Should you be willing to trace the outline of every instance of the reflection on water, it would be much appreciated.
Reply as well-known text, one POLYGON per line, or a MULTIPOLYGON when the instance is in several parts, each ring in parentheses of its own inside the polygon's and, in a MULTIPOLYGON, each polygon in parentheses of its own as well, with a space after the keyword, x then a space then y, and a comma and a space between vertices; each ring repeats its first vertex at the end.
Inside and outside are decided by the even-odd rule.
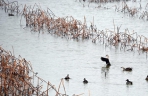
POLYGON ((106 66, 101 68, 101 72, 104 76, 106 79, 109 73, 109 70, 111 66, 106 65, 106 66))

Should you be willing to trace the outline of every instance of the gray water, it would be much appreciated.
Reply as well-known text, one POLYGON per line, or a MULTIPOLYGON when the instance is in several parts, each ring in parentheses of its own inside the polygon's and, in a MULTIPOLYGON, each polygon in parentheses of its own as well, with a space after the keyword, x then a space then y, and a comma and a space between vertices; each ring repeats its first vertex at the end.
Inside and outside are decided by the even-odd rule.
MULTIPOLYGON (((42 78, 47 81, 49 81, 54 84, 57 89, 62 77, 63 79, 68 73, 72 79, 69 80, 69 82, 65 81, 64 84, 68 95, 71 96, 74 94, 79 94, 84 93, 82 96, 99 96, 147 96, 148 92, 148 82, 145 81, 145 79, 148 74, 148 65, 146 55, 145 53, 139 55, 137 51, 133 52, 116 49, 113 47, 106 47, 99 43, 94 44, 89 40, 78 41, 71 39, 68 40, 64 38, 59 37, 52 35, 47 32, 41 32, 40 34, 37 32, 31 32, 29 28, 25 28, 25 22, 22 22, 22 26, 20 26, 20 16, 9 17, 7 13, 4 12, 4 10, 0 10, 0 45, 6 50, 12 51, 12 46, 14 49, 14 53, 17 58, 20 55, 28 61, 31 61, 32 66, 35 72, 38 72, 38 76, 42 78), (110 61, 112 65, 109 69, 104 68, 106 64, 100 60, 100 56, 105 56, 107 53, 110 57, 110 61), (132 67, 134 71, 130 72, 123 72, 121 68, 122 67, 132 67), (127 86, 126 84, 126 79, 133 81, 133 86, 127 86), (90 82, 85 85, 82 82, 84 77, 90 82), (104 75, 106 71, 106 76, 104 75)), ((113 29, 113 18, 115 21, 116 26, 120 26, 122 23, 121 31, 127 28, 132 31, 134 29, 140 36, 140 34, 148 37, 147 33, 148 27, 148 21, 144 21, 136 18, 132 18, 119 12, 115 12, 114 9, 99 9, 93 8, 97 5, 93 4, 88 7, 83 7, 82 3, 76 2, 73 0, 61 0, 60 2, 57 0, 45 0, 41 2, 40 0, 20 0, 19 3, 22 4, 28 4, 32 5, 35 3, 39 4, 43 8, 50 8, 56 15, 60 17, 67 16, 72 16, 76 19, 83 21, 85 15, 87 23, 92 22, 93 15, 94 16, 96 24, 100 30, 113 29)), ((61 88, 59 92, 63 92, 63 88, 61 88)), ((145 0, 143 4, 147 3, 145 0)))

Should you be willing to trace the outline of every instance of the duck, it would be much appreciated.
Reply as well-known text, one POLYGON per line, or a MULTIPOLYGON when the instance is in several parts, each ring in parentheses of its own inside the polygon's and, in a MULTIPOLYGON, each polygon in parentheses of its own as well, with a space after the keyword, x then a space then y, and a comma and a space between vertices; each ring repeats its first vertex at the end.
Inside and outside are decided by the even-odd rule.
POLYGON ((39 73, 37 72, 33 74, 37 75, 39 73))
POLYGON ((132 68, 130 67, 126 67, 128 68, 120 67, 123 68, 123 71, 132 71, 132 68))
POLYGON ((148 81, 148 74, 147 77, 144 79, 148 81))
POLYGON ((70 78, 68 73, 67 76, 63 79, 67 80, 71 79, 70 78))
POLYGON ((107 67, 108 66, 111 66, 109 59, 109 55, 106 55, 106 57, 101 57, 101 60, 105 62, 106 62, 107 67))
POLYGON ((128 78, 126 81, 126 85, 132 85, 133 84, 131 80, 130 82, 128 78))
POLYGON ((14 16, 14 14, 10 13, 9 12, 8 16, 14 16))
POLYGON ((85 79, 87 78, 84 78, 83 83, 86 84, 89 82, 85 79))

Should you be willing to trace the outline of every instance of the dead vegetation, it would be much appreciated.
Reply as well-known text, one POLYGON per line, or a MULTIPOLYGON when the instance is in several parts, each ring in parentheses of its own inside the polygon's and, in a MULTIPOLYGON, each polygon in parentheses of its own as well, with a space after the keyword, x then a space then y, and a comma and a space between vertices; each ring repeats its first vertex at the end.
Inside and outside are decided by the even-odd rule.
MULTIPOLYGON (((96 25, 94 25, 94 17, 92 22, 89 27, 86 23, 86 19, 84 16, 84 21, 82 22, 76 19, 75 19, 71 16, 61 17, 57 17, 48 7, 46 11, 41 9, 41 6, 34 4, 35 5, 31 6, 24 5, 23 9, 21 12, 18 8, 19 11, 16 10, 14 13, 20 12, 21 17, 25 17, 24 18, 26 22, 26 27, 30 27, 31 29, 31 31, 38 32, 45 31, 49 32, 49 33, 63 38, 70 39, 84 40, 85 39, 91 39, 93 43, 99 42, 103 44, 105 44, 106 48, 108 46, 112 47, 113 45, 115 48, 120 47, 120 50, 124 49, 124 51, 127 50, 132 50, 130 51, 138 50, 138 52, 141 52, 142 51, 147 53, 147 44, 148 38, 142 35, 138 35, 137 32, 132 31, 131 33, 127 28, 124 32, 119 31, 121 26, 115 26, 114 21, 113 22, 114 30, 104 29, 106 30, 101 30, 97 29, 96 25)), ((138 13, 136 9, 130 9, 124 1, 122 10, 123 12, 127 12, 127 11, 133 16, 138 13)), ((11 3, 7 4, 2 0, 0 1, 2 8, 5 6, 7 8, 12 5, 18 5, 18 2, 17 4, 11 3)), ((11 9, 9 10, 11 10, 19 7, 15 7, 11 9)), ((20 19, 20 25, 22 21, 20 19)))
MULTIPOLYGON (((136 17, 145 21, 148 21, 148 10, 147 12, 148 8, 148 3, 144 6, 145 7, 141 6, 141 0, 140 1, 134 0, 86 0, 88 1, 84 0, 83 1, 84 2, 83 5, 83 7, 85 7, 87 3, 85 5, 84 3, 87 2, 88 2, 88 7, 89 7, 91 3, 96 3, 97 5, 98 6, 94 8, 112 9, 110 8, 114 7, 116 12, 122 12, 122 13, 127 15, 131 17, 136 17), (104 5, 108 3, 112 3, 113 2, 118 2, 118 5, 114 5, 111 7, 105 7, 104 5), (126 3, 130 1, 134 3, 132 4, 136 4, 137 7, 133 6, 135 7, 133 7, 130 6, 126 3)), ((79 2, 83 2, 81 1, 83 0, 79 0, 79 2)))
MULTIPOLYGON (((19 6, 17 1, 5 3, 4 0, 0 0, 0 7, 5 10, 5 12, 16 15, 16 14, 20 14, 22 18, 21 17, 20 23, 21 25, 22 19, 25 19, 26 27, 30 27, 32 31, 37 32, 46 31, 53 35, 68 39, 73 39, 80 40, 91 39, 93 43, 97 43, 98 42, 105 45, 107 47, 121 48, 120 49, 120 50, 129 51, 134 51, 132 52, 138 51, 140 55, 140 52, 148 52, 148 38, 142 35, 138 35, 137 32, 132 31, 130 33, 128 29, 125 29, 124 32, 120 32, 120 27, 116 26, 115 25, 113 20, 114 30, 104 29, 106 30, 99 30, 94 24, 94 18, 90 26, 87 26, 86 22, 86 18, 84 16, 84 22, 78 21, 80 20, 75 19, 71 16, 61 17, 57 17, 48 7, 46 11, 41 9, 42 8, 38 5, 36 4, 35 3, 33 7, 25 5, 23 7, 23 11, 19 10, 19 6)), ((46 82, 46 81, 38 77, 32 69, 30 62, 28 62, 23 58, 20 56, 17 58, 9 52, 5 51, 4 49, 0 47, 0 79, 1 84, 0 89, 1 94, 5 95, 9 95, 9 94, 17 96, 20 94, 29 96, 31 95, 44 96, 48 96, 48 91, 52 89, 53 90, 55 91, 56 96, 66 95, 65 87, 64 86, 63 79, 61 79, 61 82, 59 86, 58 91, 50 82, 46 82), (64 90, 65 93, 63 94, 59 92, 59 89, 62 83, 64 90), (48 87, 47 88, 46 90, 42 90, 42 88, 44 84, 48 87), (38 82, 35 84, 33 83, 38 82)), ((138 11, 135 9, 129 8, 125 2, 124 1, 122 9, 122 12, 126 13, 127 12, 132 16, 136 15, 138 11)), ((147 12, 144 12, 144 14, 141 18, 147 16, 147 12)), ((116 8, 116 10, 120 10, 117 7, 116 8)))
POLYGON ((56 96, 66 96, 66 91, 64 86, 64 82, 62 78, 61 81, 61 82, 57 90, 56 87, 49 82, 47 82, 36 75, 38 74, 33 71, 33 70, 30 62, 20 56, 17 58, 9 51, 4 50, 1 46, 0 48, 0 94, 3 96, 11 96, 9 95, 18 96, 33 96, 31 95, 40 96, 49 96, 49 91, 53 90, 55 95, 56 96), (60 93, 60 90, 59 90, 61 87, 62 86, 64 90, 64 93, 60 93))

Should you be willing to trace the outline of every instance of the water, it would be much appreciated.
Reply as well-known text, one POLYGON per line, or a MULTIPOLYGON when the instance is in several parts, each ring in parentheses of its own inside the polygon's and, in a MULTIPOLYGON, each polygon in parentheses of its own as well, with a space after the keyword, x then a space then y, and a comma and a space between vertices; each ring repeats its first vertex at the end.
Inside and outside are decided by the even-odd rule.
MULTIPOLYGON (((12 46, 14 49, 14 53, 17 58, 20 55, 26 59, 27 61, 31 61, 31 63, 35 72, 38 72, 38 76, 42 78, 47 81, 49 81, 57 87, 60 83, 62 77, 63 79, 68 73, 72 79, 69 82, 65 81, 64 84, 66 89, 66 93, 70 96, 74 94, 83 94, 82 96, 99 96, 147 96, 148 92, 148 82, 144 81, 147 75, 148 69, 147 59, 145 54, 138 54, 137 51, 133 52, 115 49, 114 47, 105 47, 102 44, 98 43, 95 44, 91 42, 91 40, 78 41, 74 40, 69 40, 49 34, 46 32, 41 32, 40 34, 37 32, 31 32, 29 28, 24 28, 26 24, 22 22, 22 26, 20 26, 20 16, 8 17, 7 13, 4 12, 4 10, 0 10, 0 45, 6 50, 12 51, 12 46), (104 69, 105 63, 100 60, 100 56, 105 56, 107 53, 110 57, 110 61, 112 65, 109 69, 104 69), (132 72, 123 72, 121 68, 122 67, 130 67, 134 68, 132 72), (133 86, 126 86, 126 79, 133 81, 133 86), (86 85, 82 84, 83 78, 85 78, 90 82, 86 85), (106 71, 106 76, 104 75, 106 71)), ((117 27, 122 24, 121 30, 125 31, 123 30, 128 27, 130 31, 135 30, 139 35, 143 35, 147 37, 148 22, 136 18, 132 18, 122 14, 124 13, 115 12, 114 9, 99 9, 93 8, 97 5, 93 4, 88 7, 83 8, 82 3, 76 2, 73 0, 63 0, 59 2, 58 0, 44 0, 42 3, 38 0, 24 0, 20 1, 17 1, 21 4, 28 4, 32 5, 35 3, 39 4, 43 9, 49 7, 56 15, 60 17, 67 16, 72 16, 77 19, 83 21, 85 15, 87 23, 92 22, 94 15, 95 23, 101 31, 102 30, 109 29, 113 29, 113 18, 117 27)), ((63 92, 64 88, 60 88, 60 92, 63 92)))

